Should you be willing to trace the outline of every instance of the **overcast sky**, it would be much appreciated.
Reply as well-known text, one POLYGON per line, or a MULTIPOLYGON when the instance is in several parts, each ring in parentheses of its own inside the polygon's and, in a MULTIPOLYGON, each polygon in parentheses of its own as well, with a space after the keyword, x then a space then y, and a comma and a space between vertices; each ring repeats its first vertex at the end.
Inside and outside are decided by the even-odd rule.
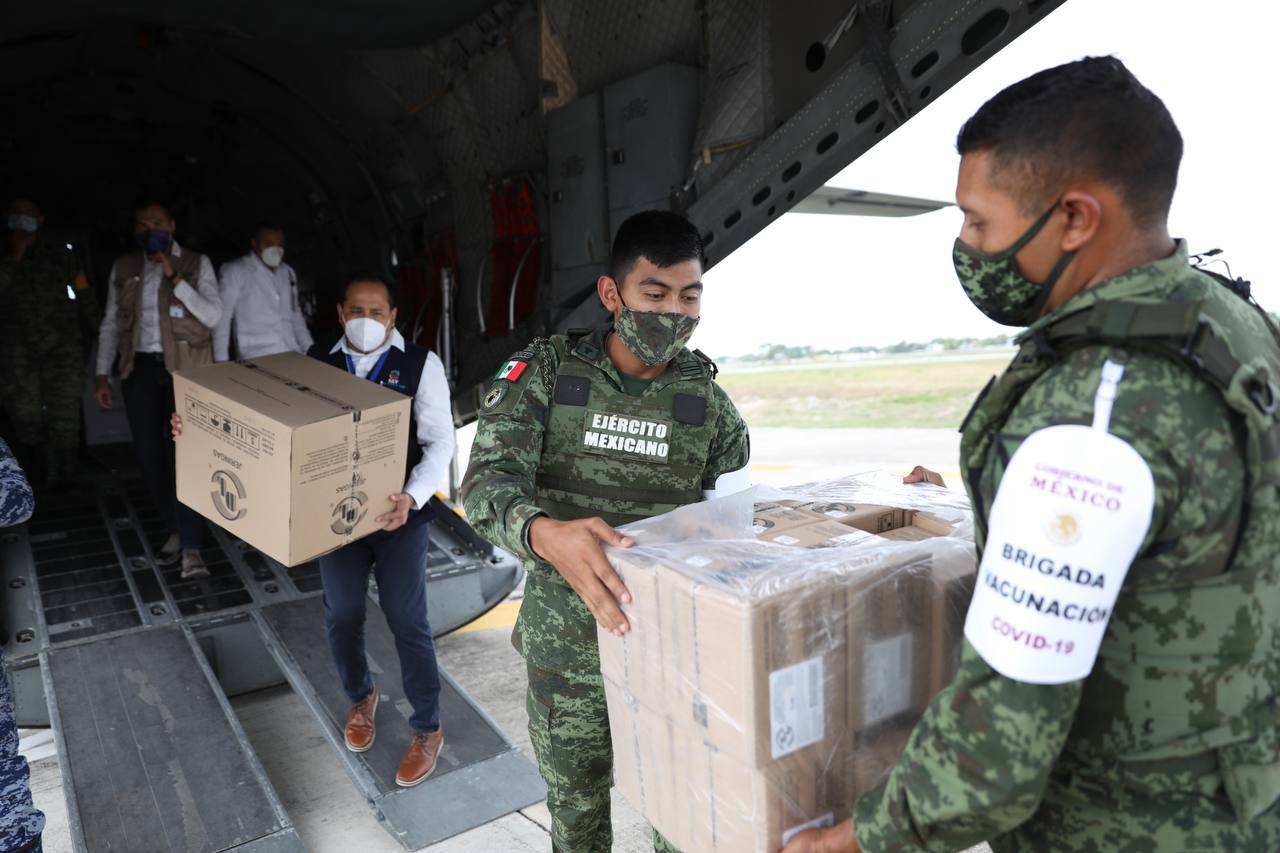
MULTIPOLYGON (((1039 70, 1087 55, 1115 54, 1167 104, 1184 137, 1184 156, 1171 219, 1171 233, 1188 239, 1192 252, 1222 247, 1235 273, 1251 279, 1260 302, 1271 311, 1280 310, 1280 268, 1275 200, 1280 195, 1274 78, 1265 59, 1275 47, 1272 4, 1248 0, 1069 0, 830 181, 831 185, 952 201, 958 160, 953 143, 959 127, 991 94, 1039 70)), ((950 250, 960 224, 960 213, 953 208, 904 219, 786 214, 705 275, 704 317, 693 343, 715 357, 744 354, 770 342, 840 349, 851 346, 998 334, 1009 330, 990 323, 965 299, 952 270, 950 250)))

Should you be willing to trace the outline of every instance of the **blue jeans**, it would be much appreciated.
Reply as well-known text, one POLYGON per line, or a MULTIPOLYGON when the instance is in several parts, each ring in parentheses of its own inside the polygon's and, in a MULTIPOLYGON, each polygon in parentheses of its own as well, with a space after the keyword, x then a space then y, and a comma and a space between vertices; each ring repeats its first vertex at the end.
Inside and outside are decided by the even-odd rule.
POLYGON ((364 700, 374 686, 366 657, 364 629, 369 572, 373 572, 377 583, 379 603, 396 642, 404 692, 414 712, 409 721, 412 728, 424 733, 438 729, 440 683, 433 641, 427 619, 426 576, 425 559, 429 541, 427 519, 414 512, 405 526, 393 532, 379 531, 320 558, 327 634, 331 652, 348 699, 353 703, 364 700))
MULTIPOLYGON (((22 850, 41 835, 45 824, 44 814, 34 807, 31 797, 28 764, 18 753, 18 736, 13 699, 6 671, 3 664, 3 653, 0 651, 0 851, 22 850)), ((40 853, 40 844, 30 849, 34 853, 40 853)))

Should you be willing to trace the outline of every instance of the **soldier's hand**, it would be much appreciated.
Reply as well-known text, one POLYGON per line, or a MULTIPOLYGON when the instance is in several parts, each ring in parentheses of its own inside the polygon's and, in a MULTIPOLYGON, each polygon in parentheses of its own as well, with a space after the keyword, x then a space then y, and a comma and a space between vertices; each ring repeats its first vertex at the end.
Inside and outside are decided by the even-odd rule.
POLYGON ((113 396, 109 378, 103 375, 97 375, 95 383, 94 397, 101 409, 110 409, 112 406, 113 396))
POLYGON ((172 436, 175 440, 181 436, 183 432, 183 424, 181 416, 177 412, 171 413, 171 432, 172 436))
POLYGON ((407 521, 409 512, 415 507, 415 499, 407 493, 399 493, 388 496, 393 505, 393 510, 376 517, 375 520, 383 525, 382 529, 386 531, 393 531, 404 525, 407 521))
POLYGON ((788 844, 783 849, 782 853, 862 853, 853 831, 853 823, 850 819, 832 828, 807 830, 799 834, 788 844))
POLYGON ((532 522, 529 529, 529 543, 534 552, 557 570, 586 604, 600 626, 619 637, 631 628, 618 603, 630 603, 631 597, 625 585, 605 556, 601 545, 605 544, 629 548, 635 541, 618 532, 600 518, 592 518, 563 522, 540 516, 532 522))
POLYGON ((941 475, 922 466, 916 465, 909 474, 902 479, 904 484, 928 483, 939 486, 945 487, 945 483, 941 475))

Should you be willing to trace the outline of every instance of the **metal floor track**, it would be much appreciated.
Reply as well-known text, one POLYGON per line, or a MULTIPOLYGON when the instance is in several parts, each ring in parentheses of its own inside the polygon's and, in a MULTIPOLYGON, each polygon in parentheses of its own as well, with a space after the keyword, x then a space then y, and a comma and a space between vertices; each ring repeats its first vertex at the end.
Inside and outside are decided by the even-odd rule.
POLYGON ((303 853, 304 848, 191 633, 185 626, 170 626, 50 651, 42 655, 48 702, 58 741, 73 841, 76 850, 91 853, 215 853, 233 850, 246 853, 303 853))

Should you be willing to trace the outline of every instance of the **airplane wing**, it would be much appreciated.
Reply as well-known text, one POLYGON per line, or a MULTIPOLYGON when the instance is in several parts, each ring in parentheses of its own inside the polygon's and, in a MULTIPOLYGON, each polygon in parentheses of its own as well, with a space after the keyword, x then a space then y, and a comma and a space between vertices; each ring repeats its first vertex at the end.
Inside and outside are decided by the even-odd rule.
POLYGON ((951 202, 894 195, 825 185, 791 208, 789 212, 813 214, 834 214, 859 216, 900 217, 914 216, 952 206, 951 202))

